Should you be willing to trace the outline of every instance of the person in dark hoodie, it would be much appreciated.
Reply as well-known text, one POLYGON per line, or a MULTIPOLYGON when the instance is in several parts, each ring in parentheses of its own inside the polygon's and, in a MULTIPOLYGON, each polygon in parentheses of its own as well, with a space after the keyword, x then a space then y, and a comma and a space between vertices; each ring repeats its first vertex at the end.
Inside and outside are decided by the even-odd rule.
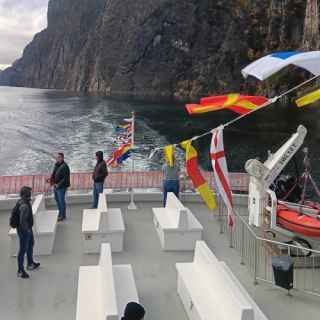
POLYGON ((145 309, 139 304, 135 302, 129 302, 126 307, 124 313, 124 317, 123 315, 122 320, 140 320, 144 319, 145 313, 145 309))
POLYGON ((104 160, 102 151, 97 151, 96 153, 96 157, 97 163, 96 163, 92 177, 94 183, 93 184, 93 208, 97 208, 98 206, 99 194, 103 193, 104 183, 105 180, 108 175, 108 171, 106 163, 104 160))
POLYGON ((34 238, 32 229, 33 225, 33 215, 31 201, 31 193, 32 189, 25 186, 21 188, 20 195, 21 199, 19 200, 17 205, 19 212, 19 223, 17 227, 17 232, 19 239, 19 251, 17 256, 18 264, 18 271, 17 276, 25 279, 30 278, 24 267, 24 259, 27 254, 27 270, 34 270, 40 267, 40 263, 34 261, 33 256, 34 238))
POLYGON ((58 221, 62 221, 66 219, 66 208, 65 197, 67 189, 70 187, 70 170, 68 164, 64 160, 64 153, 58 153, 56 160, 57 160, 53 171, 50 179, 50 183, 54 186, 54 194, 58 209, 59 210, 58 221))

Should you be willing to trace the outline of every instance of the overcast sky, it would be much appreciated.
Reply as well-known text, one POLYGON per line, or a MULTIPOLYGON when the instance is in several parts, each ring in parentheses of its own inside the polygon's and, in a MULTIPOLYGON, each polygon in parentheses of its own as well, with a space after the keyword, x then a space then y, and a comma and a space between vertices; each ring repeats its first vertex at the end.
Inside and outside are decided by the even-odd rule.
POLYGON ((32 40, 34 34, 45 28, 47 24, 47 12, 48 0, 0 0, 0 70, 9 65, 22 55, 23 48, 32 40))

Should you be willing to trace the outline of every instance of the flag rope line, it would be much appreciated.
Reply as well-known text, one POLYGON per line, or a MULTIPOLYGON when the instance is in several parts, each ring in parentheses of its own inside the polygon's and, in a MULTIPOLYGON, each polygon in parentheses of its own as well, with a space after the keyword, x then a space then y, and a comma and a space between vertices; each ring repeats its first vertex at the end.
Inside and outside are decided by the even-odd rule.
MULTIPOLYGON (((273 104, 283 97, 293 92, 307 84, 315 80, 320 77, 320 75, 317 75, 301 83, 290 89, 279 95, 268 100, 267 102, 255 109, 246 114, 241 115, 230 121, 220 126, 214 128, 209 131, 202 134, 186 140, 189 140, 194 141, 209 135, 218 128, 221 127, 225 128, 230 126, 242 119, 268 106, 273 104)), ((150 155, 149 158, 151 158, 154 156, 155 152, 159 151, 165 148, 166 147, 156 147, 150 155)), ((181 141, 180 143, 173 144, 175 147, 180 145, 181 141)))

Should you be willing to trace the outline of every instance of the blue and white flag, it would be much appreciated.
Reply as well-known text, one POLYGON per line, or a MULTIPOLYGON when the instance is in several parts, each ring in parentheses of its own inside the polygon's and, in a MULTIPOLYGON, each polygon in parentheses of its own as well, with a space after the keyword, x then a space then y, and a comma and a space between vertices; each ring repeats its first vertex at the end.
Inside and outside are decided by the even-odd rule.
POLYGON ((320 51, 301 52, 295 51, 290 51, 286 52, 279 52, 270 54, 264 57, 257 60, 246 67, 242 71, 243 76, 246 78, 250 75, 262 81, 268 78, 282 69, 290 65, 294 65, 302 68, 308 71, 316 76, 320 74, 320 51))

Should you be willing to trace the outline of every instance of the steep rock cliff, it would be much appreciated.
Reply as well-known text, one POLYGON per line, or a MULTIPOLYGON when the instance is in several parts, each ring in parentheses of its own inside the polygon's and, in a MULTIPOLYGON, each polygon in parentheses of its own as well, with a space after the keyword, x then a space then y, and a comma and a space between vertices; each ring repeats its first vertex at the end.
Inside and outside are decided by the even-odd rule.
POLYGON ((311 49, 319 45, 318 16, 309 13, 316 9, 313 4, 317 0, 218 0, 214 1, 206 0, 80 0, 50 0, 48 11, 48 28, 35 36, 34 40, 25 48, 22 58, 14 63, 12 68, 5 70, 0 77, 0 83, 12 85, 45 88, 55 88, 88 92, 99 92, 106 95, 117 96, 129 96, 151 99, 188 99, 211 93, 220 93, 226 91, 239 90, 243 82, 240 73, 241 68, 252 60, 270 51, 302 48, 311 49))

